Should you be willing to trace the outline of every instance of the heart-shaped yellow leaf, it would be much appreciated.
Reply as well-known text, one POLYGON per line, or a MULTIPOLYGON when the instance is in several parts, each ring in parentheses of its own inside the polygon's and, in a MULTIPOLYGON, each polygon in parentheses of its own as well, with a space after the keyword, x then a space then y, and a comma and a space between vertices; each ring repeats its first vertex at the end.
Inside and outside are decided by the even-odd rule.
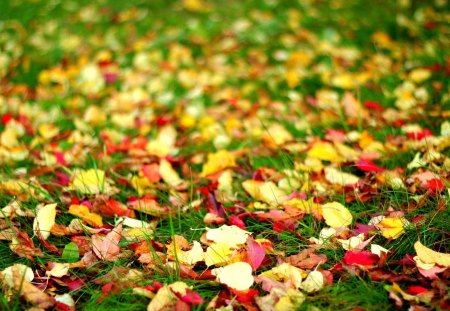
POLYGON ((322 205, 322 211, 326 224, 333 228, 337 228, 346 227, 351 224, 353 219, 351 214, 349 210, 339 202, 330 202, 322 205))

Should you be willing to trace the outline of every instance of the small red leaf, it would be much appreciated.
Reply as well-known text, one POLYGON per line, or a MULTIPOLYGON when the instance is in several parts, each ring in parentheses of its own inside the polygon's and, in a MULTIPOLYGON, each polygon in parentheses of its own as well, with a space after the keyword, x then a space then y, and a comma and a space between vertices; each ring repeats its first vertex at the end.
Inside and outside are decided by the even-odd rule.
POLYGON ((378 166, 374 163, 368 160, 360 160, 355 163, 358 168, 363 171, 368 172, 375 172, 377 173, 385 171, 387 169, 378 166))
POLYGON ((347 251, 344 256, 343 259, 344 263, 348 265, 358 264, 359 265, 368 266, 373 265, 378 261, 379 257, 369 251, 356 252, 352 251, 347 251))

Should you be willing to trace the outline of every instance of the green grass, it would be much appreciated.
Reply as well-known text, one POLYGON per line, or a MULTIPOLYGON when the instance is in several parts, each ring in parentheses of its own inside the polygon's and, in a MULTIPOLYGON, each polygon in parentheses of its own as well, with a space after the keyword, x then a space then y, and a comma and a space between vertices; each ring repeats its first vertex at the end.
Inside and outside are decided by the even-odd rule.
MULTIPOLYGON (((224 149, 237 154, 232 183, 236 201, 224 203, 225 219, 248 212, 244 222, 252 237, 270 239, 276 252, 293 255, 311 246, 309 240, 327 226, 324 220, 308 215, 298 220, 294 231, 275 232, 276 218, 260 222, 251 206, 256 200, 243 189, 242 181, 266 175, 276 182, 287 174, 285 170, 296 170, 307 162, 308 152, 317 140, 324 140, 328 129, 342 130, 349 135, 342 143, 370 158, 371 151, 366 152, 356 136, 366 131, 378 142, 388 147, 374 162, 390 171, 397 170, 406 188, 396 189, 380 181, 380 174, 362 172, 353 162, 322 161, 323 166, 333 166, 360 178, 365 187, 375 193, 368 201, 349 200, 354 190, 327 182, 322 170, 297 173, 308 176, 299 184, 312 183, 312 189, 297 187, 296 192, 323 203, 335 201, 342 203, 351 211, 353 218, 348 235, 360 224, 366 225, 373 217, 399 211, 410 223, 399 239, 387 239, 376 229, 372 242, 391 250, 384 269, 402 274, 406 268, 394 262, 415 254, 414 243, 418 240, 438 252, 449 253, 449 184, 439 195, 428 192, 411 175, 424 169, 406 169, 416 154, 435 149, 443 155, 424 166, 448 183, 450 176, 443 166, 448 165, 449 144, 444 139, 434 147, 432 140, 416 149, 400 126, 414 124, 430 130, 437 137, 450 109, 447 40, 448 27, 443 21, 448 14, 448 7, 412 0, 407 8, 394 1, 331 0, 327 1, 227 1, 210 0, 211 12, 193 12, 183 8, 183 1, 103 0, 95 3, 85 0, 53 1, 13 0, 0 2, 0 57, 6 54, 8 61, 4 68, 0 60, 0 116, 12 115, 26 133, 17 135, 18 144, 31 153, 23 159, 7 159, 11 152, 6 135, 0 141, 0 181, 19 180, 27 182, 40 195, 20 203, 34 214, 39 203, 58 202, 56 223, 67 225, 76 217, 67 212, 71 199, 94 202, 96 197, 55 183, 58 172, 72 176, 74 169, 102 169, 113 182, 118 192, 108 196, 124 204, 139 193, 130 184, 131 176, 143 176, 142 165, 161 162, 157 156, 146 154, 146 148, 125 145, 135 138, 151 141, 157 138, 165 116, 173 116, 169 122, 177 132, 176 152, 169 154, 173 167, 188 186, 178 190, 161 181, 147 192, 174 212, 160 217, 136 212, 136 218, 148 222, 158 220, 155 232, 146 241, 168 245, 178 234, 190 242, 203 241, 207 226, 203 222, 209 204, 221 204, 199 190, 215 182, 213 177, 200 177, 209 153, 224 149), (391 112, 397 113, 395 89, 408 79, 411 69, 441 65, 426 81, 414 83, 428 92, 428 99, 393 119, 391 112), (98 56, 105 51, 112 52, 111 64, 101 65, 119 76, 98 94, 85 94, 79 88, 78 68, 85 62, 98 63, 98 56), (210 137, 204 137, 205 126, 184 127, 179 121, 193 110, 197 120, 207 117, 213 120, 216 133, 226 133, 231 140, 224 148, 210 137), (377 102, 385 112, 367 110, 364 118, 351 118, 339 103, 345 92, 351 92, 362 105, 367 101, 377 102), (275 122, 284 127, 292 137, 291 146, 267 147, 261 138, 275 122), (375 74, 368 82, 347 90, 333 84, 331 78, 343 72, 375 74), (85 110, 95 104, 106 114, 106 123, 79 126, 85 110), (339 97, 338 108, 323 108, 317 101, 318 91, 334 91, 339 97), (51 123, 59 129, 59 135, 48 140, 38 140, 40 123, 51 123), (311 53, 311 60, 305 65, 289 65, 286 59, 295 52, 311 53), (64 153, 66 163, 47 166, 42 162, 43 150, 48 154, 64 153), (183 209, 174 205, 174 197, 183 199, 187 205, 199 198, 205 199, 200 206, 183 209), (130 126, 111 120, 118 113, 131 113, 135 123, 130 126), (136 55, 144 52, 150 55, 149 69, 134 65, 136 55), (382 31, 393 41, 386 47, 375 44, 372 37, 382 31), (288 69, 307 73, 291 86, 286 76, 288 69), (352 61, 344 48, 356 48, 361 56, 352 61), (104 129, 113 130, 124 137, 103 138, 104 129), (375 57, 391 61, 392 69, 374 62, 375 57), (54 80, 45 85, 41 75, 47 71, 54 80), (239 120, 235 129, 227 129, 230 117, 239 120), (185 81, 180 78, 181 69, 193 72, 185 81), (66 47, 78 39, 81 44, 74 48, 66 47), (141 94, 149 96, 140 102, 134 99, 141 94), (407 26, 401 25, 402 18, 408 19, 407 26), (122 150, 107 154, 117 146, 122 150), (66 92, 56 91, 63 85, 66 92), (288 149, 298 143, 299 149, 288 149), (161 85, 155 91, 153 83, 161 85)), ((150 299, 135 294, 129 286, 102 298, 102 284, 93 281, 117 267, 137 269, 144 274, 137 286, 151 285, 155 280, 165 284, 184 281, 203 297, 204 303, 191 309, 202 310, 225 287, 212 280, 183 279, 178 269, 159 271, 138 262, 136 254, 111 262, 101 260, 86 268, 70 268, 70 276, 49 282, 48 289, 53 294, 67 293, 66 280, 86 279, 80 288, 71 293, 79 310, 145 310, 150 299)), ((395 307, 385 286, 393 283, 372 281, 363 270, 356 276, 344 271, 334 274, 333 284, 307 296, 298 310, 350 310, 358 308, 369 310, 386 310, 395 307)), ((1 229, 12 227, 27 233, 45 254, 31 261, 12 252, 7 241, 0 241, 0 271, 18 262, 32 267, 36 274, 44 275, 49 261, 63 263, 68 259, 50 252, 33 235, 33 218, 14 215, 1 229)), ((32 306, 4 286, 0 301, 1 310, 19 310, 32 306)), ((338 247, 317 249, 317 253, 326 255, 329 260, 318 269, 329 270, 341 262, 346 250, 338 247)), ((22 200, 23 190, 12 194, 0 185, 0 209, 15 199, 22 200)), ((69 236, 58 237, 51 235, 47 241, 62 251, 71 240, 69 236)), ((282 255, 269 254, 270 264, 254 274, 271 268, 283 259, 282 255)), ((435 301, 419 304, 436 309, 443 296, 436 293, 435 301)), ((103 222, 110 230, 116 218, 103 216, 103 222)), ((134 243, 121 240, 123 250, 133 251, 134 243)), ((208 269, 202 262, 193 267, 199 275, 208 269)), ((430 280, 422 277, 417 284, 432 289, 430 280)), ((0 122, 0 136, 9 126, 0 122)), ((399 282, 402 290, 413 283, 399 282)), ((259 297, 267 294, 258 284, 259 297)), ((418 271, 407 272, 417 278, 418 271)), ((246 308, 237 303, 235 309, 246 308)))

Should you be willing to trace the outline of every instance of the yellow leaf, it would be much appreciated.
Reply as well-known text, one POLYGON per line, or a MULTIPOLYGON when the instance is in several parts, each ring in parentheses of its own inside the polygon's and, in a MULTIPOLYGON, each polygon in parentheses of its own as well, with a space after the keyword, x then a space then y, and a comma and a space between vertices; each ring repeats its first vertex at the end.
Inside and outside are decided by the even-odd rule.
POLYGON ((332 202, 322 205, 323 218, 324 217, 326 224, 333 228, 347 227, 351 224, 353 219, 351 214, 347 208, 338 202, 332 202))
POLYGON ((179 176, 178 174, 173 168, 169 161, 168 161, 164 159, 160 161, 159 174, 160 174, 162 179, 168 184, 172 186, 176 186, 181 184, 183 181, 179 176))
POLYGON ((337 152, 333 145, 327 142, 318 142, 314 144, 314 146, 308 151, 307 156, 309 158, 316 158, 320 160, 328 161, 336 163, 339 163, 343 161, 343 159, 337 152))
POLYGON ((305 301, 305 295, 299 291, 291 288, 288 288, 285 293, 279 300, 275 305, 274 308, 275 311, 286 311, 297 310, 301 304, 305 301))
POLYGON ((2 283, 12 288, 14 285, 14 277, 18 275, 22 279, 26 281, 31 282, 34 278, 34 274, 32 270, 32 269, 25 265, 21 264, 15 264, 13 265, 8 267, 1 271, 2 281, 2 283))
POLYGON ((219 152, 213 153, 208 154, 207 161, 204 165, 201 174, 202 177, 204 177, 217 172, 224 169, 228 167, 232 167, 236 166, 235 157, 234 155, 230 153, 226 150, 220 150, 219 152))
POLYGON ((240 228, 234 225, 229 226, 224 224, 223 226, 213 229, 207 229, 206 237, 207 239, 216 243, 223 243, 227 245, 235 247, 235 246, 246 243, 248 237, 251 233, 240 228))
POLYGON ((46 273, 45 274, 49 276, 60 277, 61 277, 67 274, 69 270, 69 264, 67 263, 57 263, 56 262, 52 263, 53 267, 50 269, 52 270, 46 271, 46 273))
POLYGON ((288 142, 293 140, 293 136, 281 125, 277 123, 275 123, 265 130, 263 134, 262 139, 265 145, 266 146, 270 148, 275 149, 284 144, 288 142))
POLYGON ((404 228, 406 220, 407 219, 396 217, 386 217, 380 221, 376 226, 381 230, 382 234, 385 238, 389 238, 396 239, 400 237, 404 232, 405 234, 404 228))
POLYGON ((172 310, 178 298, 176 294, 182 296, 186 295, 187 291, 186 291, 189 287, 183 282, 178 281, 169 285, 166 285, 160 288, 147 307, 147 311, 157 311, 172 310))
POLYGON ((176 250, 173 242, 167 246, 167 254, 170 259, 174 259, 183 264, 190 266, 192 266, 199 262, 204 261, 204 253, 200 243, 195 240, 191 249, 187 251, 183 251, 177 243, 176 245, 176 250))
POLYGON ((242 185, 245 191, 253 198, 258 201, 262 201, 262 196, 260 190, 260 188, 263 183, 262 181, 252 180, 247 180, 243 182, 242 185))
POLYGON ((311 271, 308 275, 304 282, 301 283, 300 288, 309 293, 317 291, 324 287, 324 278, 322 273, 318 271, 311 271))
POLYGON ((311 214, 322 215, 322 207, 320 204, 316 203, 313 202, 313 198, 311 198, 307 201, 302 199, 296 198, 294 198, 290 200, 283 203, 283 205, 286 205, 293 206, 299 209, 307 214, 311 214))
POLYGON ((277 281, 281 281, 285 283, 290 287, 295 288, 299 288, 302 282, 302 276, 304 271, 288 263, 282 263, 282 264, 269 270, 262 273, 258 276, 266 276, 273 279, 277 281))
POLYGON ((233 289, 240 291, 248 290, 252 286, 254 282, 254 278, 252 274, 252 268, 249 263, 243 262, 238 262, 231 264, 224 267, 218 268, 212 270, 212 274, 216 275, 217 281, 233 289))
POLYGON ((285 201, 287 196, 285 192, 278 188, 276 184, 270 181, 271 182, 264 182, 260 187, 259 192, 260 190, 261 200, 264 202, 270 205, 275 207, 284 202, 285 201))
POLYGON ((42 124, 38 127, 38 131, 40 135, 40 136, 47 140, 50 139, 59 134, 59 128, 52 124, 42 124))
POLYGON ((171 125, 169 126, 165 126, 161 128, 156 139, 156 140, 148 142, 146 149, 151 155, 155 155, 159 157, 164 157, 170 154, 172 154, 176 151, 175 146, 177 133, 174 127, 171 125))
POLYGON ((338 184, 343 186, 357 183, 360 179, 358 177, 352 174, 346 173, 339 170, 331 167, 327 167, 326 169, 325 167, 325 177, 327 181, 333 184, 338 184))
POLYGON ((111 187, 105 178, 105 174, 103 170, 91 169, 85 171, 76 171, 74 174, 74 178, 70 185, 70 189, 73 190, 78 191, 84 194, 91 194, 108 193, 111 189, 111 187))
POLYGON ((450 267, 450 254, 437 252, 425 246, 419 241, 417 241, 414 245, 417 255, 422 262, 429 264, 436 264, 440 266, 446 267, 450 267))
POLYGON ((233 253, 228 244, 224 243, 213 243, 207 248, 205 253, 204 255, 205 263, 208 267, 213 265, 218 266, 223 265, 229 262, 231 258, 232 253, 233 253))
POLYGON ((101 216, 95 213, 90 212, 88 207, 83 205, 71 205, 68 212, 71 214, 76 216, 80 218, 87 223, 93 226, 97 226, 98 227, 103 225, 101 216))
POLYGON ((50 235, 50 231, 55 223, 56 212, 56 208, 57 204, 53 203, 54 204, 50 204, 42 206, 38 206, 37 209, 36 218, 34 219, 33 228, 34 233, 37 234, 38 230, 44 239, 47 239, 50 235))

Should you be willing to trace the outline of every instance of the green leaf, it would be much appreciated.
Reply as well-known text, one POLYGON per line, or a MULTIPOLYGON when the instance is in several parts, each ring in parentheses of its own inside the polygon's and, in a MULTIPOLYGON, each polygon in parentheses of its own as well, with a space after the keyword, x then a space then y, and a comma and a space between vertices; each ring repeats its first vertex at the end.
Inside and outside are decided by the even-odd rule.
POLYGON ((62 254, 62 258, 67 262, 75 262, 79 260, 79 252, 77 244, 73 242, 70 242, 65 246, 62 254))

